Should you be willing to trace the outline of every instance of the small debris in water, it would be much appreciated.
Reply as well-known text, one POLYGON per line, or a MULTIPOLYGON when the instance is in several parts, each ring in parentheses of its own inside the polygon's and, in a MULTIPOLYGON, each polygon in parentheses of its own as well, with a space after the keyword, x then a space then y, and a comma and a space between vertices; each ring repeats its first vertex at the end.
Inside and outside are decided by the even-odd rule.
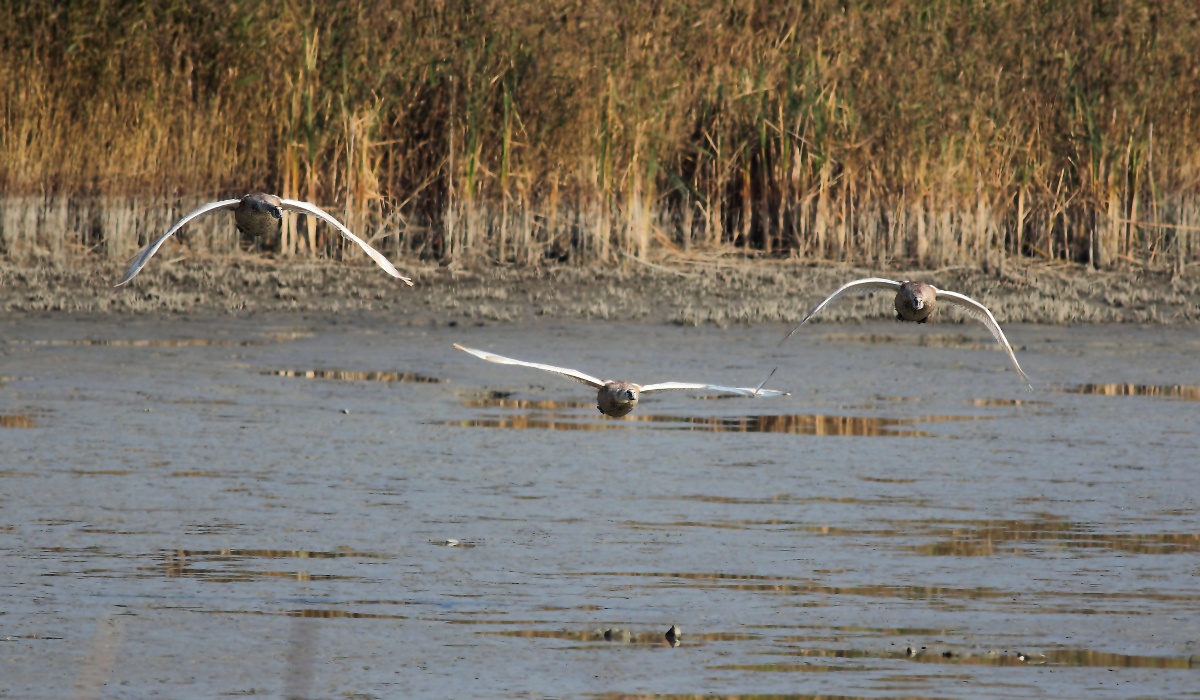
POLYGON ((1045 654, 1037 653, 1029 653, 1017 652, 1017 657, 1020 661, 1031 664, 1046 664, 1046 658, 1045 654))
POLYGON ((672 625, 665 634, 665 638, 669 645, 673 647, 678 647, 681 643, 681 637, 682 635, 680 630, 677 625, 672 625))
POLYGON ((621 628, 610 628, 602 631, 602 635, 606 641, 617 641, 627 643, 631 642, 633 638, 632 633, 628 630, 621 628))
POLYGON ((445 547, 474 548, 477 543, 472 541, 463 541, 453 538, 447 538, 449 539, 435 540, 430 540, 429 543, 434 546, 445 547))

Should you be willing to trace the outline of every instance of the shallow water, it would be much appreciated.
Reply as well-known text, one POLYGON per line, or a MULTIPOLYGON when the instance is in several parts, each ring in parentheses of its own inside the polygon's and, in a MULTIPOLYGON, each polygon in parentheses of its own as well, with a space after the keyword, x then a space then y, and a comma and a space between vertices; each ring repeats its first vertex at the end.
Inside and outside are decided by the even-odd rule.
POLYGON ((1158 327, 1007 328, 1037 392, 1030 395, 980 325, 816 324, 777 348, 782 326, 718 329, 646 325, 556 323, 414 329, 386 318, 294 315, 210 318, 8 318, 0 328, 0 697, 581 697, 757 694, 766 697, 1196 697, 1200 686, 1200 495, 1196 475, 1200 334, 1158 327), (681 380, 755 386, 778 364, 769 386, 793 392, 779 399, 706 398, 684 393, 648 395, 626 420, 602 417, 587 387, 536 370, 490 365, 451 348, 453 342, 630 381, 681 380), (683 632, 677 647, 663 635, 674 624, 683 632))

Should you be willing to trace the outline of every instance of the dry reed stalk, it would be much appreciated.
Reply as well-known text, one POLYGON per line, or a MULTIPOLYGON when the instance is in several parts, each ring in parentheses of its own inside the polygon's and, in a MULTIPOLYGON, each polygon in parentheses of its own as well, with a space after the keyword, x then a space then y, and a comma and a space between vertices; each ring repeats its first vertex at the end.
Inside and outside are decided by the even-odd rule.
MULTIPOLYGON (((1200 137, 1187 105, 1199 102, 1200 8, 1185 0, 1170 0, 1134 10, 1089 4, 961 3, 944 0, 898 6, 705 2, 647 7, 629 0, 564 9, 550 2, 451 4, 420 0, 403 10, 381 0, 350 0, 300 7, 238 6, 226 33, 203 32, 207 18, 231 10, 199 0, 170 6, 93 5, 58 13, 39 3, 8 6, 0 18, 0 186, 6 194, 0 255, 129 255, 157 224, 130 222, 186 195, 228 197, 260 189, 343 209, 344 217, 396 255, 479 254, 529 264, 550 257, 614 265, 625 251, 754 249, 771 254, 853 261, 914 258, 922 264, 980 264, 998 251, 1109 266, 1131 255, 1142 263, 1182 268, 1195 256, 1194 236, 1181 235, 1200 162, 1200 137), (1153 221, 1155 229, 1117 223, 1117 218, 1153 221), (87 199, 88 225, 72 223, 87 199)), ((281 246, 283 255, 338 254, 341 243, 320 227, 288 220, 281 246)), ((197 251, 206 230, 214 246, 229 246, 228 228, 200 228, 187 245, 197 251)))

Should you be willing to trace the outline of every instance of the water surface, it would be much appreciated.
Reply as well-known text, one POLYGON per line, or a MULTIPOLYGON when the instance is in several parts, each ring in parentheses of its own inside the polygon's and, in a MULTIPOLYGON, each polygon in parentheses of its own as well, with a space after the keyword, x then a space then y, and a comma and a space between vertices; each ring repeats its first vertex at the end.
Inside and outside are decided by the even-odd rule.
POLYGON ((471 327, 407 328, 387 317, 294 315, 156 319, 10 318, 0 324, 0 697, 570 697, 732 695, 775 697, 1195 697, 1200 686, 1200 522, 1196 470, 1200 336, 1157 327, 1005 328, 1038 391, 1030 395, 983 328, 886 324, 808 327, 778 348, 784 327, 709 328, 552 322, 471 327), (627 419, 604 418, 587 387, 546 373, 485 363, 450 347, 454 342, 612 378, 754 386, 778 365, 770 386, 793 392, 788 398, 750 400, 669 393, 647 396, 627 419), (683 632, 675 646, 664 635, 673 624, 683 632))

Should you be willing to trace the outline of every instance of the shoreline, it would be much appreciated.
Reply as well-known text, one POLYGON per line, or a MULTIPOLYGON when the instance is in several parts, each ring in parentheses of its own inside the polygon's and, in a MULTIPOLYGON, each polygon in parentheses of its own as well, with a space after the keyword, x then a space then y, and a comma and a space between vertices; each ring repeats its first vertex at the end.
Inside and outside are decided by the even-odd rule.
MULTIPOLYGON (((476 322, 510 323, 540 318, 634 321, 688 326, 799 322, 809 310, 846 281, 869 276, 920 280, 973 297, 988 307, 1001 324, 1026 323, 1059 325, 1113 323, 1186 324, 1200 322, 1200 270, 1191 269, 1173 280, 1167 272, 1099 271, 1059 263, 1007 264, 1001 272, 959 267, 935 270, 889 269, 792 261, 750 261, 729 257, 649 263, 631 260, 610 268, 463 266, 396 266, 414 278, 415 288, 399 284, 372 265, 331 261, 283 261, 245 256, 234 259, 156 261, 124 288, 112 288, 124 267, 120 264, 93 262, 77 265, 0 263, 0 307, 9 314, 69 314, 131 316, 157 314, 272 312, 394 314, 406 325, 476 322)), ((894 317, 891 301, 858 294, 833 303, 812 323, 867 321, 894 317)), ((940 322, 971 320, 964 312, 935 313, 940 322)))

